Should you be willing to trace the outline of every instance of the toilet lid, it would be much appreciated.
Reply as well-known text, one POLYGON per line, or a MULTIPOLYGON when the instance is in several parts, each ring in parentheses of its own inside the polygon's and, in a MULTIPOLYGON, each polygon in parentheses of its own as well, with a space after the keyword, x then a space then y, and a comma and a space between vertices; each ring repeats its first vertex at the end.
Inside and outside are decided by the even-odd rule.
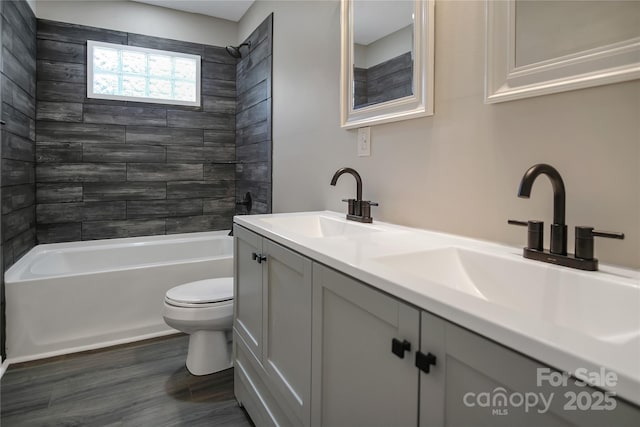
POLYGON ((220 278, 201 280, 177 286, 167 291, 166 295, 166 299, 180 303, 198 304, 213 303, 231 300, 233 299, 233 277, 220 278))

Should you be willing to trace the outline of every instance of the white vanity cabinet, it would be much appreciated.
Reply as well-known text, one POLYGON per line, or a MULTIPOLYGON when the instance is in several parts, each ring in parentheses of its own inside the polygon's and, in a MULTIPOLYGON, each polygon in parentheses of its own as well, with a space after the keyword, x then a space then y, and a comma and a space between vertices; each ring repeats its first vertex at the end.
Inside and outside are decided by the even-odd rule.
POLYGON ((256 407, 257 413, 250 412, 257 425, 270 424, 305 426, 310 425, 311 319, 311 293, 312 263, 309 259, 237 225, 234 227, 235 243, 235 298, 234 335, 236 395, 241 402, 252 409, 256 407))
POLYGON ((514 426, 548 427, 559 426, 640 426, 640 409, 586 385, 578 386, 573 378, 566 376, 566 384, 559 384, 561 373, 543 364, 470 331, 423 311, 421 315, 421 349, 423 353, 431 352, 437 359, 436 365, 428 373, 420 372, 420 427, 485 426, 489 427, 514 426), (542 379, 538 386, 539 371, 542 379))
POLYGON ((413 361, 415 351, 419 344, 419 311, 413 307, 319 264, 314 263, 313 286, 313 318, 312 393, 313 399, 312 426, 416 426, 418 421, 418 374, 413 361), (401 347, 398 355, 392 353, 392 342, 395 338, 398 343, 405 343, 405 349, 401 347))
POLYGON ((235 224, 235 306, 234 335, 236 396, 258 426, 282 425, 321 427, 382 426, 400 427, 513 426, 640 426, 640 408, 585 385, 580 386, 567 376, 567 385, 550 385, 550 374, 557 380, 562 374, 541 363, 293 251, 235 224), (539 368, 546 379, 538 386, 539 368))

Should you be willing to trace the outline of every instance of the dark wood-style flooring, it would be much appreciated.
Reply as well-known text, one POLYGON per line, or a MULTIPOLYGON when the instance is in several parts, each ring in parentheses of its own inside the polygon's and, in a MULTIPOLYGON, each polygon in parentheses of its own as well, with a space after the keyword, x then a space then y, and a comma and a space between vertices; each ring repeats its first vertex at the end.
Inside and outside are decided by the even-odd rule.
POLYGON ((253 426, 243 409, 238 406, 233 394, 233 368, 207 376, 192 376, 185 368, 188 337, 180 335, 34 362, 11 365, 0 381, 1 427, 84 426, 133 426, 137 427, 176 426, 220 426, 247 427, 253 426))

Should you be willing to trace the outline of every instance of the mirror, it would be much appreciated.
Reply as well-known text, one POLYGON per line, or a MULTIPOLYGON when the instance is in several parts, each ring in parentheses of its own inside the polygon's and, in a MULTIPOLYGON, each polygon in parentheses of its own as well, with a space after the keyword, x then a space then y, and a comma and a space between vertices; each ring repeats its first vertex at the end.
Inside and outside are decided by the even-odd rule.
POLYGON ((508 0, 508 1, 486 1, 487 33, 485 103, 494 103, 640 78, 640 2, 619 0, 595 1, 558 0, 554 1, 508 0))
POLYGON ((433 16, 434 2, 429 0, 342 0, 342 70, 341 81, 342 127, 355 128, 433 114, 433 16))

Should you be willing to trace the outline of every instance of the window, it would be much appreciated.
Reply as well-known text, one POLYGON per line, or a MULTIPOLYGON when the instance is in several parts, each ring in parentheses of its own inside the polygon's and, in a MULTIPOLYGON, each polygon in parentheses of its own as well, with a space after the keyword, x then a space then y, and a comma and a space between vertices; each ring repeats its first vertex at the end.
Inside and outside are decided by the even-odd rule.
POLYGON ((93 98, 195 106, 200 106, 200 56, 131 46, 91 41, 87 41, 87 98, 93 98))

